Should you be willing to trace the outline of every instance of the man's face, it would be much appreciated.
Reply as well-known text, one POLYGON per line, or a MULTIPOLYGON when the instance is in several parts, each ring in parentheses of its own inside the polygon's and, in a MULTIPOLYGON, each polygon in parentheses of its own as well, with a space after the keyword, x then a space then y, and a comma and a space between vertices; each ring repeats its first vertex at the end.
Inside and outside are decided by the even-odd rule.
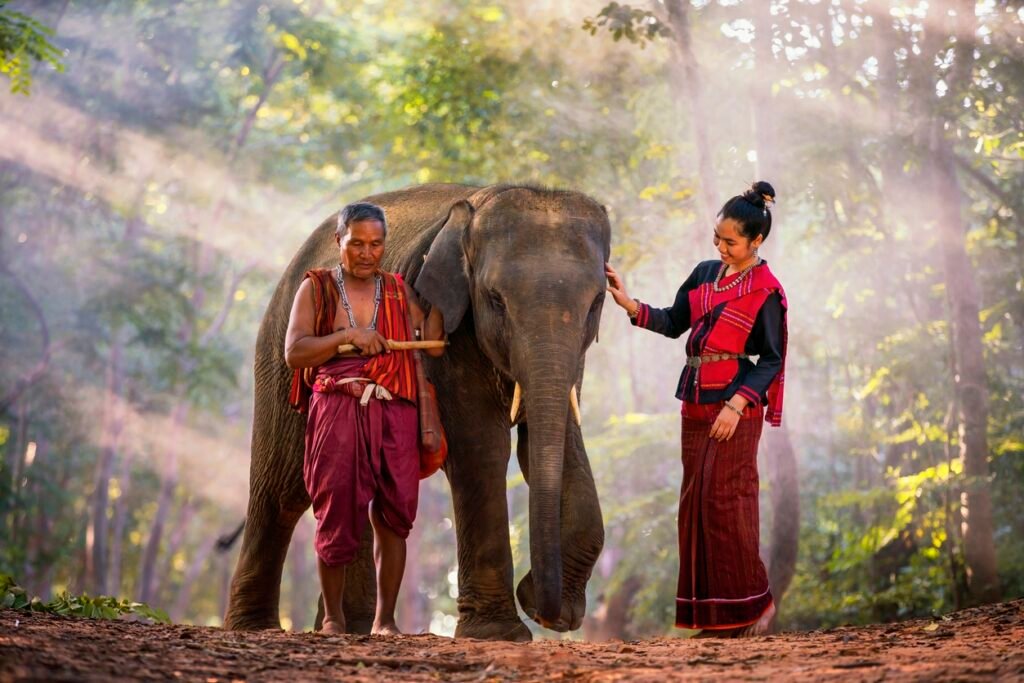
POLYGON ((385 248, 385 232, 383 224, 375 218, 350 222, 345 235, 338 240, 340 251, 341 263, 347 272, 360 279, 367 279, 373 276, 378 270, 385 248))

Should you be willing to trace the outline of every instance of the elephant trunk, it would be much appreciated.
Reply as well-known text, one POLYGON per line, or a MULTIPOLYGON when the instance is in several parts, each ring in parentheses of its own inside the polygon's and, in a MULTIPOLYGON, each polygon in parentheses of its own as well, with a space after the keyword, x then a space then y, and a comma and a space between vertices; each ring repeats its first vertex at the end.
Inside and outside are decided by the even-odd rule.
POLYGON ((534 577, 535 599, 538 621, 543 625, 553 625, 560 619, 562 595, 561 501, 565 438, 569 408, 569 393, 575 379, 579 351, 558 346, 545 353, 534 353, 523 378, 524 400, 529 422, 529 506, 531 571, 534 577))

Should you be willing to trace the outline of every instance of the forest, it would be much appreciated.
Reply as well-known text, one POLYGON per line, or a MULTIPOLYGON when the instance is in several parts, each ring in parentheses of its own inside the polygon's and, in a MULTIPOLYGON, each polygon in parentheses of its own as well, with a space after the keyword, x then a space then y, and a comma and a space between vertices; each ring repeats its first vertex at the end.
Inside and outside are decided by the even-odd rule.
MULTIPOLYGON (((778 190, 774 229, 763 253, 786 286, 791 311, 785 424, 761 441, 761 543, 784 631, 901 620, 1024 596, 1024 184, 1024 2, 1005 0, 670 0, 631 4, 589 0, 236 0, 0 1, 0 571, 45 600, 64 591, 129 598, 165 610, 173 622, 220 626, 248 495, 254 344, 263 311, 287 264, 318 223, 351 200, 415 184, 524 182, 583 191, 607 206, 612 226, 612 261, 640 300, 665 307, 697 262, 715 258, 711 231, 721 203, 763 178, 778 190)), ((682 342, 634 330, 621 310, 609 304, 587 360, 581 418, 604 515, 606 544, 588 586, 588 617, 571 639, 639 638, 672 634, 677 559, 676 520, 680 484, 678 374, 685 355, 682 342)), ((424 480, 398 617, 405 631, 450 635, 454 630, 457 567, 450 495, 443 473, 424 480)), ((310 630, 319 594, 309 512, 293 536, 281 590, 281 625, 287 630, 310 630)), ((527 486, 512 457, 506 485, 517 579, 528 565, 527 486)))

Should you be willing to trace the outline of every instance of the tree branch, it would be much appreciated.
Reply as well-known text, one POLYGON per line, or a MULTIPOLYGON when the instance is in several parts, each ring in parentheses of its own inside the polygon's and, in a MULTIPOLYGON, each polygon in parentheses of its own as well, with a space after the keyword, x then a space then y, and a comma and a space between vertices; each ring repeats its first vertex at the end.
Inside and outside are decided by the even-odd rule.
POLYGON ((31 385, 47 371, 52 355, 53 348, 51 344, 50 331, 41 306, 29 288, 23 284, 16 274, 9 269, 5 264, 0 263, 0 273, 9 277, 12 281, 15 287, 25 300, 38 322, 42 339, 42 357, 36 365, 16 382, 10 391, 0 399, 0 414, 4 413, 20 396, 31 385))
POLYGON ((958 155, 955 155, 955 164, 972 179, 981 186, 995 198, 1008 207, 1017 211, 1019 207, 1019 200, 1005 191, 992 179, 987 176, 981 169, 977 168, 969 161, 958 155))
POLYGON ((211 342, 216 335, 221 331, 235 302, 234 296, 238 286, 242 279, 252 271, 255 266, 254 262, 250 261, 235 273, 227 289, 226 297, 221 309, 207 330, 201 336, 199 340, 200 347, 204 347, 211 342))
POLYGON ((229 165, 233 163, 246 142, 257 117, 259 111, 265 103, 278 78, 281 74, 286 61, 281 57, 280 52, 275 49, 272 53, 264 70, 263 77, 263 87, 260 93, 258 100, 248 114, 233 144, 232 149, 229 155, 229 165))

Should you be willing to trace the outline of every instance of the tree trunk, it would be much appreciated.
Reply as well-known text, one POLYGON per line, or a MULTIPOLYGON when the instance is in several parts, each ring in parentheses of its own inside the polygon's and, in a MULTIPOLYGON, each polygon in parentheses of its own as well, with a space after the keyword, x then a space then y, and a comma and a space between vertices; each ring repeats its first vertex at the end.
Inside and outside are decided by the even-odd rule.
POLYGON ((153 521, 149 537, 143 553, 140 569, 140 577, 138 593, 138 600, 148 604, 152 599, 155 582, 155 575, 159 552, 168 513, 173 497, 173 492, 176 485, 176 479, 166 474, 161 483, 156 514, 153 521))
MULTIPOLYGON (((24 456, 28 441, 28 409, 27 404, 31 397, 18 403, 17 408, 13 447, 10 452, 9 472, 11 472, 10 491, 11 500, 16 498, 21 484, 21 477, 23 470, 24 456)), ((15 511, 12 511, 10 517, 10 527, 14 536, 17 531, 15 520, 15 511)))
POLYGON ((109 484, 123 426, 122 406, 123 364, 122 360, 123 350, 119 332, 116 328, 111 335, 104 401, 104 414, 100 453, 96 464, 90 525, 87 535, 87 542, 90 546, 88 557, 88 589, 96 595, 105 595, 108 591, 107 577, 109 484))
POLYGON ((161 478, 161 486, 158 499, 158 503, 151 530, 141 561, 138 598, 140 602, 148 602, 152 599, 155 586, 155 573, 164 530, 178 480, 177 465, 177 445, 173 437, 182 424, 187 411, 184 399, 179 399, 172 414, 170 425, 170 438, 164 458, 165 466, 161 478))
POLYGON ((796 455, 787 430, 783 428, 766 430, 764 438, 772 516, 772 525, 769 542, 768 565, 769 582, 776 605, 780 604, 795 574, 799 543, 800 517, 799 485, 796 455))
POLYGON ((114 505, 113 527, 111 534, 111 545, 108 569, 108 590, 115 596, 121 596, 122 568, 122 550, 125 531, 128 515, 127 497, 131 482, 131 455, 129 451, 125 450, 121 452, 118 480, 120 494, 114 505))
POLYGON ((181 504, 178 514, 172 527, 170 536, 164 553, 165 559, 163 571, 155 573, 151 590, 152 596, 163 598, 169 601, 169 596, 161 595, 163 589, 174 572, 174 559, 184 543, 196 508, 192 500, 186 497, 181 504))
MULTIPOLYGON (((27 535, 23 569, 20 574, 24 581, 23 585, 35 596, 42 592, 38 584, 50 563, 46 559, 45 544, 50 537, 49 528, 48 507, 41 501, 40 485, 36 480, 30 483, 31 490, 27 492, 29 500, 39 500, 34 506, 25 506, 22 513, 24 518, 22 524, 27 535)), ((40 467, 42 461, 46 459, 49 443, 45 437, 39 437, 37 442, 33 461, 25 463, 25 477, 28 478, 29 467, 40 467)))
POLYGON ((684 0, 666 0, 665 4, 668 14, 668 23, 673 32, 673 42, 676 58, 671 65, 671 92, 679 110, 689 112, 692 140, 696 153, 700 187, 701 225, 713 225, 717 216, 718 196, 711 136, 700 68, 693 46, 690 18, 691 4, 684 0))
POLYGON ((988 417, 988 396, 980 320, 980 296, 965 246, 965 227, 961 218, 962 190, 956 175, 953 151, 945 137, 943 122, 937 118, 933 125, 931 145, 938 228, 940 237, 946 290, 955 355, 954 392, 958 411, 960 456, 963 460, 966 479, 961 497, 963 521, 964 548, 970 604, 999 601, 1000 594, 994 538, 994 528, 989 480, 987 429, 988 417))
POLYGON ((218 614, 222 615, 227 614, 227 609, 229 604, 232 569, 237 563, 238 555, 237 551, 228 553, 227 551, 218 555, 218 566, 217 570, 219 574, 220 586, 219 591, 218 614))
POLYGON ((613 593, 604 595, 601 603, 592 616, 584 618, 585 639, 589 642, 599 642, 611 640, 626 640, 630 623, 629 613, 635 596, 642 586, 641 580, 636 575, 629 575, 613 593))
MULTIPOLYGON (((988 416, 988 392, 980 321, 981 299, 965 244, 966 230, 962 215, 963 192, 957 175, 955 150, 947 132, 956 130, 956 122, 937 105, 937 113, 925 121, 930 162, 930 178, 937 233, 940 244, 954 353, 953 390, 957 411, 960 454, 964 465, 965 483, 960 497, 969 604, 997 602, 1000 598, 989 477, 987 430, 988 416)), ((954 17, 946 14, 956 40, 953 66, 946 77, 950 96, 955 102, 970 86, 976 26, 974 1, 958 0, 954 17)), ((946 45, 946 36, 933 34, 928 41, 925 56, 936 53, 946 45)))
POLYGON ((173 622, 179 623, 185 618, 191 598, 193 586, 205 567, 215 545, 214 541, 202 544, 198 549, 185 573, 177 594, 177 597, 170 611, 169 616, 173 622))
MULTIPOLYGON (((755 174, 759 180, 763 179, 773 183, 778 182, 778 175, 782 170, 776 139, 778 129, 776 125, 777 114, 771 88, 776 71, 776 61, 772 49, 774 30, 771 12, 771 2, 758 3, 755 18, 755 34, 753 44, 755 55, 755 72, 753 77, 752 96, 753 131, 757 156, 755 174)), ((775 234, 771 242, 776 246, 779 235, 775 234)), ((779 249, 775 246, 772 251, 779 253, 779 249)))

